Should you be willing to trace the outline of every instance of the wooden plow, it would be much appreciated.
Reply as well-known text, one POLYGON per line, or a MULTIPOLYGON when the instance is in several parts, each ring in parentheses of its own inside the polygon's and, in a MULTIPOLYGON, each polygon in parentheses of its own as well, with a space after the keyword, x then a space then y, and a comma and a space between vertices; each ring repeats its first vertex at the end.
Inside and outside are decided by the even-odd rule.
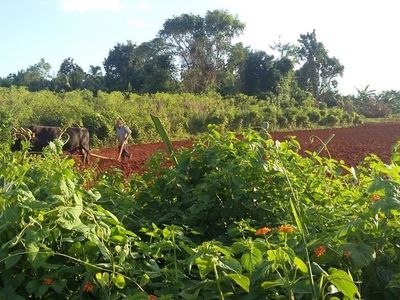
POLYGON ((102 156, 101 155, 95 154, 91 152, 90 151, 89 155, 94 157, 106 160, 116 160, 115 158, 102 156))

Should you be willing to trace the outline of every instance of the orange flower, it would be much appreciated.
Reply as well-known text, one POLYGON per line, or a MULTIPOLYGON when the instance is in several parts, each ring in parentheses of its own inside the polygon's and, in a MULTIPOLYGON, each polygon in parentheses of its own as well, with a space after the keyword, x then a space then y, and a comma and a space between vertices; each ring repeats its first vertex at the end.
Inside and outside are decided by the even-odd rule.
POLYGON ((93 291, 93 283, 92 283, 89 281, 88 281, 84 283, 83 288, 82 287, 83 292, 89 293, 93 291))
POLYGON ((326 251, 326 247, 322 245, 321 245, 316 248, 314 250, 315 255, 318 257, 322 256, 326 251))
POLYGON ((265 227, 258 229, 255 233, 255 235, 265 235, 272 231, 272 229, 267 227, 265 227))
POLYGON ((151 295, 148 295, 148 300, 157 300, 157 296, 153 294, 149 294, 151 295))
POLYGON ((375 201, 379 201, 381 198, 382 197, 376 194, 374 194, 371 196, 371 200, 377 202, 375 201))
POLYGON ((294 232, 295 228, 291 225, 282 225, 278 227, 278 230, 281 232, 290 233, 294 232))
POLYGON ((343 256, 347 258, 350 258, 351 254, 352 253, 348 250, 344 250, 343 252, 343 256))
POLYGON ((49 285, 49 286, 53 284, 54 282, 55 281, 51 278, 45 278, 44 280, 43 278, 42 284, 45 285, 49 285))

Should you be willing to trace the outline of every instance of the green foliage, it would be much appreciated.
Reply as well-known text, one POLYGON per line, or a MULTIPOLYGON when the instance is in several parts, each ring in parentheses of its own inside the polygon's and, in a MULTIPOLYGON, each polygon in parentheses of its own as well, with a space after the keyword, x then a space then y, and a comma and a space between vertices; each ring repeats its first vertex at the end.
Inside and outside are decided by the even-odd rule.
POLYGON ((400 161, 399 146, 395 146, 392 163, 386 164, 371 155, 356 170, 332 159, 321 158, 315 152, 304 158, 299 155, 299 145, 295 140, 279 143, 251 131, 243 132, 240 139, 232 132, 221 131, 212 126, 209 133, 196 142, 192 150, 176 152, 177 165, 170 164, 170 157, 159 154, 152 159, 145 174, 133 176, 128 182, 118 173, 103 174, 96 178, 80 176, 72 160, 60 157, 62 143, 58 140, 46 149, 43 157, 28 157, 24 151, 12 153, 6 149, 0 153, 0 297, 18 299, 41 298, 152 299, 155 295, 161 299, 270 299, 274 298, 297 299, 394 299, 400 297, 399 261, 400 161))
POLYGON ((329 96, 336 90, 338 84, 335 78, 343 75, 344 66, 340 64, 339 60, 334 57, 330 57, 323 43, 317 41, 315 29, 313 32, 300 35, 298 53, 300 60, 304 61, 304 63, 297 72, 297 75, 299 86, 306 91, 311 92, 315 99, 326 102, 329 100, 329 96))
MULTIPOLYGON (((132 130, 133 142, 152 141, 160 139, 154 128, 150 113, 158 116, 164 125, 168 135, 175 139, 206 132, 208 124, 215 124, 229 129, 236 130, 252 127, 257 128, 264 127, 267 122, 272 129, 292 127, 308 127, 319 122, 318 117, 312 121, 308 116, 307 111, 312 110, 318 114, 319 110, 310 106, 305 108, 290 106, 284 109, 268 100, 263 101, 256 98, 240 94, 233 97, 222 98, 219 94, 209 93, 204 95, 159 93, 151 95, 130 94, 127 100, 125 93, 117 92, 107 93, 99 91, 96 97, 88 90, 55 93, 50 91, 30 92, 24 88, 0 88, 0 113, 12 115, 13 124, 8 123, 3 126, 4 130, 14 127, 34 125, 60 126, 64 127, 73 125, 87 127, 90 133, 92 147, 109 145, 115 143, 114 125, 117 118, 121 116, 132 130)), ((352 124, 353 118, 344 119, 340 109, 332 110, 340 118, 335 124, 352 124)), ((5 115, 4 122, 8 119, 5 115)))
POLYGON ((12 137, 12 132, 10 129, 13 125, 13 117, 11 113, 4 111, 0 110, 0 149, 8 148, 12 141, 13 135, 12 137))
POLYGON ((182 78, 181 84, 183 90, 187 92, 202 93, 212 90, 218 87, 220 83, 219 81, 223 81, 225 72, 229 64, 230 50, 232 46, 232 39, 238 36, 244 29, 244 24, 228 12, 223 10, 216 10, 212 11, 208 11, 204 17, 198 15, 188 14, 183 14, 165 21, 162 28, 159 33, 160 38, 166 41, 166 45, 170 45, 172 52, 176 54, 176 59, 179 63, 179 72, 182 78))

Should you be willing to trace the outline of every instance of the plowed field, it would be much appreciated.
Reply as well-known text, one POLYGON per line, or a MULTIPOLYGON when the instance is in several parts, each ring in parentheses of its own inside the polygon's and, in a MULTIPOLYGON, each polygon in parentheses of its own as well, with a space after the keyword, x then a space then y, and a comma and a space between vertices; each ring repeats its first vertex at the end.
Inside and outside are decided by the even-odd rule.
MULTIPOLYGON (((377 155, 385 162, 389 162, 393 144, 400 139, 400 122, 387 122, 383 123, 371 123, 349 128, 337 128, 299 131, 281 132, 272 133, 272 139, 283 140, 289 136, 296 136, 301 145, 303 156, 305 150, 317 150, 321 144, 316 138, 312 139, 313 136, 325 141, 333 134, 335 135, 328 145, 329 153, 333 158, 344 160, 349 166, 355 166, 369 154, 373 153, 377 155)), ((94 154, 100 155, 112 159, 103 159, 92 157, 89 166, 99 172, 116 168, 122 170, 126 177, 135 172, 140 172, 148 159, 158 150, 166 149, 162 143, 153 143, 151 144, 128 145, 128 150, 133 156, 127 161, 120 162, 115 159, 118 157, 117 147, 97 150, 93 150, 94 154)), ((175 148, 192 147, 192 142, 190 141, 173 142, 175 148)), ((324 151, 320 155, 327 156, 328 152, 324 151)))

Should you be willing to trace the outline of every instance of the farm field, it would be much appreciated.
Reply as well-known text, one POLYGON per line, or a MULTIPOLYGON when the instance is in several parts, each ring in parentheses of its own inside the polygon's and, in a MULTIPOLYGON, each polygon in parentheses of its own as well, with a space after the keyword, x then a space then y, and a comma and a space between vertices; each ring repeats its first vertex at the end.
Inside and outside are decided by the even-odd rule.
MULTIPOLYGON (((313 151, 317 150, 322 145, 315 136, 325 142, 333 133, 335 135, 332 140, 328 143, 329 154, 324 150, 321 152, 321 156, 328 157, 330 154, 333 159, 342 160, 349 166, 355 166, 369 154, 373 153, 379 156, 384 162, 388 163, 390 158, 392 145, 398 140, 400 140, 400 122, 385 122, 383 123, 370 123, 361 125, 356 127, 323 129, 297 131, 277 132, 271 133, 272 138, 276 140, 283 140, 290 136, 295 136, 301 146, 300 154, 305 155, 306 150, 313 151)), ((139 172, 147 160, 157 151, 165 148, 164 143, 151 143, 145 144, 129 145, 128 149, 132 156, 131 160, 124 162, 119 162, 114 159, 108 160, 93 158, 90 167, 95 168, 100 172, 106 170, 117 168, 121 169, 126 177, 135 172, 139 172)), ((118 156, 117 147, 93 150, 93 153, 107 157, 114 158, 118 156)), ((192 146, 192 141, 177 141, 173 143, 176 148, 186 148, 192 146)))
MULTIPOLYGON (((399 231, 400 187, 400 147, 397 143, 390 158, 391 148, 399 138, 400 123, 366 124, 352 128, 273 133, 272 137, 282 142, 277 144, 254 131, 232 132, 222 131, 213 125, 208 133, 193 141, 175 142, 175 148, 184 147, 173 159, 164 155, 150 157, 152 153, 164 148, 162 144, 132 145, 128 148, 134 157, 125 163, 111 159, 93 159, 83 172, 75 167, 73 160, 61 155, 63 143, 58 139, 44 150, 44 156, 27 156, 26 151, 0 151, 0 223, 2 227, 0 237, 0 299, 126 299, 137 300, 160 299, 305 299, 400 299, 399 231), (336 134, 324 154, 344 161, 323 158, 315 154, 305 157, 307 150, 316 150, 331 134, 336 134), (384 161, 372 156, 354 169, 349 168, 371 153, 377 153, 384 161), (118 167, 122 172, 98 172, 118 167), (285 138, 293 135, 298 137, 300 143, 285 138)), ((98 155, 113 158, 117 157, 116 148, 93 151, 98 155)))

